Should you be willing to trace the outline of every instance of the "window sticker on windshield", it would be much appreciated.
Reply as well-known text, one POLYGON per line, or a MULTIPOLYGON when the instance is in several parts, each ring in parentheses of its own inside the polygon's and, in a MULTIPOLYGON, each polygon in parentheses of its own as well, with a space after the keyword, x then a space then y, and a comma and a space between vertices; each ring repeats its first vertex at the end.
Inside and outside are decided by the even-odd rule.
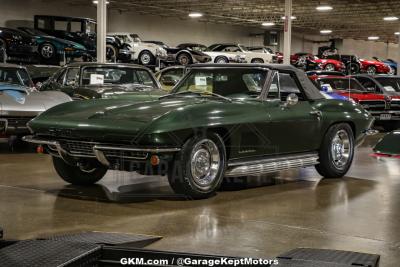
POLYGON ((207 86, 207 77, 203 76, 196 76, 195 79, 195 85, 198 86, 207 86))
POLYGON ((384 88, 386 91, 395 92, 395 89, 391 86, 384 86, 384 88))
POLYGON ((104 75, 100 74, 90 74, 90 84, 93 85, 99 85, 97 84, 101 85, 104 84, 104 75))

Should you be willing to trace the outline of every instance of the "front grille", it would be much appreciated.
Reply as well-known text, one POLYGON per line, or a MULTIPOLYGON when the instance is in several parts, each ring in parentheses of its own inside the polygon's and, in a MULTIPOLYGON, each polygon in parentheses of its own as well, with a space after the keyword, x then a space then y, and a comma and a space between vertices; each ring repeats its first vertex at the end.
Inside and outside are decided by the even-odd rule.
MULTIPOLYGON (((94 142, 78 141, 70 140, 59 140, 61 147, 66 151, 73 156, 91 157, 95 157, 95 154, 92 148, 96 145, 101 146, 109 146, 116 147, 116 145, 106 144, 104 143, 94 142)), ((149 153, 138 151, 128 151, 109 149, 101 149, 101 150, 107 158, 115 158, 138 159, 146 159, 149 153)))
POLYGON ((64 140, 59 142, 62 148, 71 154, 75 155, 90 156, 95 157, 94 153, 93 148, 96 143, 92 142, 73 141, 69 140, 64 140))
POLYGON ((5 117, 6 120, 7 118, 7 126, 10 127, 26 127, 26 125, 29 121, 33 119, 33 117, 5 117))
POLYGON ((390 105, 390 109, 393 110, 400 110, 400 101, 398 100, 392 100, 390 105))
POLYGON ((370 110, 375 111, 385 110, 386 106, 386 102, 382 100, 383 101, 367 101, 363 100, 365 101, 360 101, 359 104, 363 106, 366 110, 370 110))

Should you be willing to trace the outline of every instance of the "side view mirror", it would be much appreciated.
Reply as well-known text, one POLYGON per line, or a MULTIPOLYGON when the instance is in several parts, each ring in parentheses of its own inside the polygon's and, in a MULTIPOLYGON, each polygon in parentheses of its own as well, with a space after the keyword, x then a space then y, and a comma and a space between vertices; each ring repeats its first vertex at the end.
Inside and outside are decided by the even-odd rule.
POLYGON ((297 104, 299 100, 298 96, 294 93, 290 93, 287 97, 286 99, 285 106, 288 107, 293 106, 297 104))

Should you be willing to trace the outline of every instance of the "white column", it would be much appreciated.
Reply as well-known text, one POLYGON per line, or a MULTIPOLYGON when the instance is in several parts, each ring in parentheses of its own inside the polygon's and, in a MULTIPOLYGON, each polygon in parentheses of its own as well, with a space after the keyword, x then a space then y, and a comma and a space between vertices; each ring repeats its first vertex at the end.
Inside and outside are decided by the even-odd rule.
POLYGON ((291 46, 291 40, 292 22, 292 18, 291 20, 292 14, 292 0, 285 0, 285 15, 284 34, 284 50, 283 52, 284 56, 283 63, 286 64, 290 64, 291 46))
MULTIPOLYGON (((397 64, 397 75, 400 75, 400 34, 398 36, 398 49, 397 64)), ((400 33, 400 28, 399 27, 399 31, 400 33)))
POLYGON ((102 63, 106 62, 106 31, 107 15, 106 0, 98 0, 97 9, 97 62, 102 63))

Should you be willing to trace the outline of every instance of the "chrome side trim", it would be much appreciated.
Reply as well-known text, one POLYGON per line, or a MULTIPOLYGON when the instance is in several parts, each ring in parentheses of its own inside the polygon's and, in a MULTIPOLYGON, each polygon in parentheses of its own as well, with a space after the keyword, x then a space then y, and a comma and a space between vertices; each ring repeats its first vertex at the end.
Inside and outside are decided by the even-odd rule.
POLYGON ((312 166, 318 164, 319 160, 317 153, 312 154, 306 154, 293 156, 279 157, 269 159, 254 161, 245 161, 231 165, 228 164, 228 168, 225 173, 225 177, 233 177, 254 175, 258 175, 295 168, 305 167, 312 166))
POLYGON ((132 148, 120 147, 108 146, 96 145, 95 144, 94 149, 101 150, 112 150, 121 151, 142 152, 159 153, 174 152, 178 152, 182 149, 180 148, 132 148))

